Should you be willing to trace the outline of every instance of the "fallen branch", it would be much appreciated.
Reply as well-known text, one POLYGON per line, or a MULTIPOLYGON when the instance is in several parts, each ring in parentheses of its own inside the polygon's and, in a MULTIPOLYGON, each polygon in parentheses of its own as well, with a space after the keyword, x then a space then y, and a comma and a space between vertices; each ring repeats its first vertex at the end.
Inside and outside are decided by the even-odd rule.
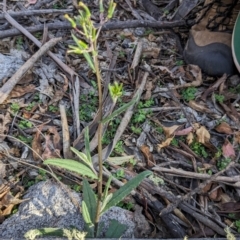
MULTIPOLYGON (((204 174, 193 172, 186 171, 181 169, 171 168, 166 168, 160 167, 156 166, 158 167, 153 167, 152 170, 163 173, 168 173, 172 175, 174 175, 178 177, 191 178, 205 180, 209 179, 212 177, 208 174, 204 174)), ((223 176, 217 176, 214 180, 214 182, 220 182, 231 183, 240 183, 240 178, 240 176, 236 175, 236 176, 229 177, 223 176)), ((240 184, 239 184, 239 188, 240 186, 240 184)))
MULTIPOLYGON (((37 39, 28 31, 23 27, 15 20, 6 12, 4 12, 5 18, 6 20, 21 32, 32 41, 40 48, 42 45, 42 43, 37 39)), ((57 63, 59 67, 71 76, 71 78, 76 75, 77 75, 73 70, 64 63, 54 54, 50 51, 48 51, 48 55, 57 63)))
MULTIPOLYGON (((146 28, 150 27, 157 28, 171 28, 176 27, 185 26, 185 21, 164 22, 154 21, 149 21, 129 20, 131 21, 126 21, 110 22, 103 25, 102 30, 104 31, 120 29, 131 28, 146 27, 146 28)), ((72 29, 70 23, 66 22, 58 22, 54 23, 46 24, 46 26, 49 30, 60 29, 72 29)), ((10 30, 1 31, 0 34, 0 39, 8 37, 11 37, 16 36, 21 34, 21 31, 20 31, 16 29, 12 29, 10 30)), ((33 33, 35 32, 42 31, 44 28, 44 24, 40 24, 35 26, 24 28, 29 32, 33 33)))
MULTIPOLYGON (((37 15, 46 14, 61 14, 70 13, 73 11, 70 9, 43 9, 39 10, 30 10, 15 12, 9 12, 9 15, 14 18, 18 18, 21 17, 37 15)), ((0 14, 0 20, 5 18, 4 15, 5 14, 0 14)))

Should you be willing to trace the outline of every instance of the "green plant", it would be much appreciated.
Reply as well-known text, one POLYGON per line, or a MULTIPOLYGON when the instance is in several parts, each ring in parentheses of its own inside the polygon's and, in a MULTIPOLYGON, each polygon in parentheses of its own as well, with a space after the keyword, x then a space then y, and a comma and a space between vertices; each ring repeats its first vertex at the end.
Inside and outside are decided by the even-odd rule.
POLYGON ((154 175, 150 175, 148 178, 152 181, 153 181, 153 182, 156 186, 160 185, 164 185, 165 183, 163 179, 159 177, 154 175))
POLYGON ((11 110, 15 113, 19 111, 20 107, 18 103, 12 103, 10 107, 11 110))
POLYGON ((146 29, 144 33, 144 35, 148 35, 153 33, 154 31, 151 29, 146 29))
POLYGON ((41 39, 42 37, 42 33, 40 32, 36 33, 34 35, 37 39, 41 39))
POLYGON ((176 147, 180 146, 179 145, 178 139, 174 138, 173 138, 171 142, 171 146, 172 145, 176 147))
POLYGON ((180 66, 184 65, 184 61, 182 60, 177 60, 176 63, 177 66, 180 66))
POLYGON ((139 127, 135 127, 133 124, 130 128, 132 132, 136 134, 140 134, 142 131, 143 130, 139 127))
MULTIPOLYGON (((83 184, 83 192, 82 211, 83 217, 86 223, 86 229, 88 233, 88 237, 98 236, 99 232, 99 225, 97 225, 97 230, 96 227, 95 219, 97 212, 98 201, 100 201, 100 208, 99 217, 112 206, 116 206, 120 202, 136 187, 137 187, 144 178, 153 174, 149 171, 144 171, 129 181, 118 190, 112 194, 108 194, 108 190, 112 179, 111 177, 109 178, 102 196, 96 199, 95 195, 88 181, 84 177, 83 184)), ((43 162, 47 164, 58 166, 68 170, 73 171, 87 177, 94 179, 99 179, 94 169, 91 159, 89 145, 88 130, 85 130, 85 140, 86 154, 78 151, 72 147, 71 149, 80 159, 83 162, 78 162, 74 160, 68 159, 49 159, 43 162)), ((122 225, 116 222, 114 222, 110 224, 109 228, 117 228, 125 230, 125 227, 121 226, 122 225)), ((123 177, 124 171, 117 171, 118 178, 123 177)), ((116 236, 120 237, 123 232, 120 230, 116 236)))
POLYGON ((49 111, 51 112, 55 112, 59 111, 59 108, 56 106, 50 105, 48 108, 49 111))
POLYGON ((115 174, 112 175, 118 179, 124 178, 125 174, 123 169, 118 169, 115 174))
POLYGON ((83 121, 90 122, 93 118, 94 114, 97 110, 97 108, 98 100, 93 91, 92 91, 87 94, 81 94, 80 99, 80 103, 79 116, 81 121, 83 121))
POLYGON ((72 187, 73 190, 77 192, 80 192, 81 188, 81 186, 77 184, 74 184, 72 187))
POLYGON ((231 161, 231 158, 222 158, 224 159, 219 159, 217 162, 217 166, 220 171, 225 169, 231 161))
POLYGON ((151 99, 144 101, 140 101, 137 107, 139 109, 144 108, 148 108, 154 105, 154 101, 151 97, 151 99))
POLYGON ((164 10, 164 16, 165 16, 169 14, 169 10, 164 10))
POLYGON ((133 123, 143 123, 146 119, 147 115, 146 111, 140 109, 135 112, 137 113, 134 113, 132 120, 133 123))
POLYGON ((235 222, 235 226, 236 226, 238 232, 240 233, 240 220, 236 220, 235 222))
POLYGON ((121 121, 120 118, 117 117, 113 119, 109 122, 107 131, 104 134, 102 140, 102 144, 106 145, 110 143, 114 137, 116 132, 117 128, 119 125, 121 121))
POLYGON ((214 96, 217 102, 222 103, 223 103, 224 99, 224 96, 220 94, 214 94, 214 96))
POLYGON ((201 156, 205 158, 208 156, 208 153, 207 153, 205 148, 204 145, 198 142, 194 141, 190 146, 191 149, 199 156, 201 156))
POLYGON ((19 36, 18 38, 17 36, 16 43, 17 48, 19 51, 22 47, 23 43, 23 37, 19 36))
POLYGON ((31 144, 33 139, 33 137, 31 136, 25 137, 27 136, 18 135, 17 138, 23 142, 27 144, 31 144))
POLYGON ((122 154, 124 152, 123 145, 123 141, 118 141, 115 146, 114 149, 115 153, 120 154, 122 154))
POLYGON ((34 107, 36 103, 34 102, 30 103, 29 103, 27 107, 25 107, 26 112, 27 111, 31 111, 33 107, 34 107))
POLYGON ((18 122, 20 123, 18 124, 19 128, 23 129, 30 128, 34 125, 30 122, 26 120, 22 120, 18 122))
POLYGON ((125 52, 122 50, 121 50, 118 55, 119 55, 120 58, 124 58, 125 56, 125 52))
POLYGON ((164 133, 163 132, 163 128, 161 127, 155 127, 156 131, 160 134, 164 133))
MULTIPOLYGON (((84 3, 80 2, 79 5, 81 9, 78 16, 73 19, 66 15, 67 18, 76 32, 84 37, 86 41, 84 41, 73 34, 71 35, 77 46, 70 46, 71 50, 68 52, 79 54, 83 54, 91 69, 96 74, 98 90, 99 115, 100 119, 98 129, 98 174, 96 171, 93 164, 90 151, 89 133, 88 126, 84 130, 85 153, 79 151, 73 148, 70 149, 79 157, 80 161, 81 162, 70 159, 56 159, 56 158, 45 160, 43 164, 47 164, 59 167, 76 173, 86 177, 83 180, 83 189, 82 212, 85 223, 86 229, 88 233, 88 237, 98 237, 102 226, 99 223, 100 216, 110 208, 117 205, 120 202, 135 188, 139 185, 144 178, 152 174, 150 171, 145 171, 139 174, 130 180, 118 190, 109 194, 108 190, 111 183, 112 177, 109 178, 104 190, 102 188, 103 165, 102 154, 102 125, 110 121, 118 115, 125 111, 128 107, 136 103, 138 97, 116 110, 109 116, 103 119, 102 106, 103 108, 102 93, 102 84, 100 70, 98 61, 97 40, 102 26, 108 19, 112 17, 116 4, 111 0, 110 1, 107 16, 105 19, 104 14, 103 1, 100 0, 100 27, 96 29, 91 18, 91 13, 88 8, 84 3), (86 178, 90 178, 93 181, 97 181, 98 185, 97 189, 98 193, 97 198, 86 178), (78 29, 77 25, 81 26, 82 30, 78 29)), ((109 238, 115 237, 119 238, 126 229, 126 226, 118 223, 119 222, 113 220, 110 224, 105 236, 109 238)), ((122 92, 122 85, 115 83, 109 86, 110 94, 114 103, 116 103, 118 98, 122 92)))
POLYGON ((130 158, 129 163, 133 165, 133 166, 136 165, 137 161, 135 159, 131 159, 130 158))
POLYGON ((122 208, 125 209, 129 210, 129 211, 133 209, 134 205, 132 202, 126 202, 126 203, 123 201, 122 201, 118 203, 117 206, 122 208))
POLYGON ((187 88, 182 90, 181 93, 182 97, 185 101, 189 101, 195 99, 195 95, 197 91, 198 90, 194 87, 189 87, 187 88))

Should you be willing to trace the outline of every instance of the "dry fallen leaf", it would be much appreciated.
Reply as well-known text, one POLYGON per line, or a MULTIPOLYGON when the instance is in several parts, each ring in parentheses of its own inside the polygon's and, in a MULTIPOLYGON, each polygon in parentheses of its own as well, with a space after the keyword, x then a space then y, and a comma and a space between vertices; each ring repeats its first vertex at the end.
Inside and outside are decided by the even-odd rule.
POLYGON ((234 142, 238 144, 240 144, 240 132, 236 132, 235 134, 234 132, 234 142))
POLYGON ((232 145, 227 138, 226 138, 224 143, 222 147, 223 156, 227 158, 235 157, 235 151, 232 145))
POLYGON ((151 167, 155 166, 155 161, 154 161, 152 153, 150 151, 149 147, 146 145, 142 145, 140 149, 141 150, 143 154, 146 159, 147 163, 147 166, 151 167))
POLYGON ((193 142, 194 136, 192 132, 190 132, 187 136, 186 140, 188 145, 189 145, 193 142))
POLYGON ((9 98, 15 98, 20 97, 28 93, 34 92, 36 87, 34 86, 36 85, 30 84, 26 86, 19 85, 15 86, 15 87, 10 94, 9 98))
POLYGON ((221 199, 222 190, 221 188, 217 188, 217 184, 213 184, 212 189, 208 195, 211 200, 216 201, 220 201, 221 199))
POLYGON ((8 111, 5 115, 1 114, 0 115, 0 142, 1 142, 5 139, 7 132, 8 134, 9 125, 12 120, 12 119, 9 112, 8 111))
POLYGON ((200 127, 200 128, 196 130, 196 135, 197 135, 196 139, 198 142, 203 144, 209 142, 210 138, 210 135, 207 129, 203 126, 200 127))
POLYGON ((197 111, 205 113, 211 113, 211 110, 210 110, 205 106, 202 104, 200 104, 193 100, 190 100, 188 104, 190 107, 197 111))
POLYGON ((163 142, 161 144, 157 144, 158 150, 162 150, 160 149, 168 146, 169 146, 171 142, 174 137, 169 137, 171 138, 168 138, 163 142))
POLYGON ((220 133, 221 133, 230 134, 228 135, 233 134, 233 132, 231 128, 228 123, 224 122, 221 123, 215 127, 215 130, 220 133))
POLYGON ((42 159, 38 156, 41 156, 43 152, 42 142, 41 139, 42 139, 41 132, 42 127, 40 126, 38 131, 36 132, 32 141, 32 149, 34 150, 33 153, 33 158, 35 161, 40 160, 42 159))
POLYGON ((182 127, 178 125, 174 125, 170 127, 164 127, 163 125, 163 130, 166 136, 166 138, 168 138, 172 136, 179 127, 182 127))

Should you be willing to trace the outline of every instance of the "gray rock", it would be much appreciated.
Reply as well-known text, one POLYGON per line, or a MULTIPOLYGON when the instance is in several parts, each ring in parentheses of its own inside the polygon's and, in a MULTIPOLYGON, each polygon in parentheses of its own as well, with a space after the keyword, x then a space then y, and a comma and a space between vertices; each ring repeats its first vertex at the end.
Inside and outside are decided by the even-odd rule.
MULTIPOLYGON (((29 188, 26 195, 22 198, 27 200, 19 205, 18 212, 7 219, 0 225, 0 239, 23 239, 24 234, 29 230, 47 227, 69 228, 73 226, 82 231, 84 227, 84 221, 78 205, 81 203, 81 196, 67 187, 67 191, 56 182, 48 180, 49 181, 41 182, 29 188)), ((132 237, 133 235, 135 224, 133 220, 133 213, 129 211, 117 207, 113 207, 106 212, 101 218, 105 226, 103 229, 107 229, 110 219, 114 219, 128 226, 128 228, 123 237, 132 237)))
POLYGON ((8 78, 12 76, 24 63, 23 59, 22 61, 21 52, 16 50, 11 52, 11 55, 6 55, 0 54, 0 70, 1 68, 0 75, 0 83, 4 78, 8 78))

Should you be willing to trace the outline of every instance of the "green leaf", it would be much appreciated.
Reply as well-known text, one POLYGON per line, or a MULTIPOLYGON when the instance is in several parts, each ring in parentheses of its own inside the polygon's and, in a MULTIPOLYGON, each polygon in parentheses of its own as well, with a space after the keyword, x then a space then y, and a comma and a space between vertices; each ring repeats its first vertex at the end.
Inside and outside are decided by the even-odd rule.
POLYGON ((63 229, 57 228, 42 228, 40 229, 32 229, 25 233, 24 236, 27 239, 32 240, 39 236, 58 236, 63 237, 63 229))
POLYGON ((84 42, 83 41, 78 39, 73 33, 72 36, 72 37, 75 42, 80 50, 86 50, 88 47, 88 45, 84 42))
POLYGON ((109 225, 109 227, 105 235, 105 238, 121 238, 121 237, 126 230, 127 228, 127 226, 118 222, 117 220, 113 219, 112 219, 109 225))
POLYGON ((236 20, 233 32, 232 41, 232 48, 233 58, 236 66, 239 72, 240 72, 240 43, 239 45, 240 41, 240 13, 239 11, 238 16, 236 20))
POLYGON ((113 193, 113 195, 111 199, 106 206, 103 211, 104 212, 110 208, 110 207, 115 206, 121 201, 128 195, 132 192, 131 191, 139 185, 143 179, 152 174, 152 172, 150 171, 145 171, 139 174, 135 177, 129 181, 118 190, 117 191, 113 193))
POLYGON ((93 224, 91 220, 87 205, 86 204, 83 200, 82 202, 82 212, 84 220, 87 224, 91 227, 93 224))
POLYGON ((103 195, 103 199, 105 199, 107 197, 109 188, 112 180, 112 174, 108 179, 107 183, 105 187, 103 195))
POLYGON ((91 222, 94 222, 95 220, 97 208, 97 201, 94 193, 90 185, 86 179, 83 179, 83 200, 86 204, 86 206, 89 212, 90 216, 91 222))
POLYGON ((124 105, 115 111, 109 116, 102 120, 102 122, 103 124, 109 121, 117 116, 123 112, 127 109, 132 105, 138 101, 139 97, 140 96, 137 96, 134 98, 128 103, 124 105))
POLYGON ((97 175, 88 167, 82 163, 80 163, 76 161, 69 159, 63 159, 53 158, 44 161, 44 164, 48 164, 60 167, 65 169, 68 170, 75 172, 81 175, 86 176, 93 179, 98 179, 97 175))
POLYGON ((89 129, 87 126, 84 133, 84 139, 86 152, 87 158, 89 162, 92 162, 91 157, 90 150, 89 135, 89 129))
POLYGON ((96 72, 95 66, 94 65, 93 60, 90 54, 86 52, 83 53, 83 54, 89 65, 94 73, 96 72))
POLYGON ((116 7, 116 3, 113 2, 113 0, 111 0, 109 4, 108 13, 107 18, 108 16, 108 19, 112 18, 114 11, 116 7))
POLYGON ((78 150, 72 147, 70 148, 71 150, 72 151, 85 163, 89 166, 92 167, 92 163, 90 159, 90 162, 86 154, 83 153, 78 151, 78 150))
POLYGON ((104 212, 104 209, 107 204, 112 198, 113 194, 111 193, 105 197, 102 202, 101 210, 101 214, 105 213, 104 212))

